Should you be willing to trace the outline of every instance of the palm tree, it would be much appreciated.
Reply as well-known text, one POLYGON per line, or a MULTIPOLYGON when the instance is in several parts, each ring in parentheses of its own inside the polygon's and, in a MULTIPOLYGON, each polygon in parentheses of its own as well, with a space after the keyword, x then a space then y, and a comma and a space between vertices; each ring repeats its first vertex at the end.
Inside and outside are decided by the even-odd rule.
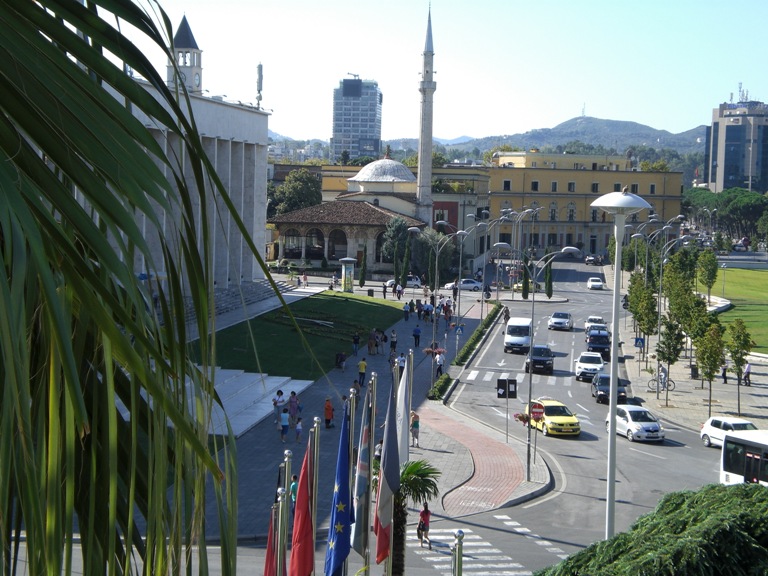
POLYGON ((402 468, 400 479, 401 484, 399 492, 395 495, 393 515, 393 538, 392 561, 392 575, 401 576, 405 574, 405 546, 408 514, 407 507, 409 501, 417 506, 424 502, 428 502, 437 497, 438 493, 437 479, 440 475, 440 471, 424 460, 408 461, 402 468))
POLYGON ((167 40, 174 37, 166 14, 150 0, 149 13, 130 0, 0 2, 0 147, 0 253, 5 273, 0 275, 0 362, 2 377, 0 468, 0 561, 4 572, 21 569, 33 574, 70 572, 73 562, 73 544, 79 535, 83 573, 182 573, 193 556, 203 574, 207 566, 204 521, 206 482, 213 479, 222 534, 220 566, 224 574, 235 574, 237 481, 232 438, 209 439, 208 431, 215 395, 208 368, 215 365, 213 338, 201 340, 201 355, 193 361, 187 349, 186 299, 195 303, 197 334, 212 334, 213 281, 210 262, 213 223, 224 217, 209 207, 228 212, 263 268, 263 262, 203 149, 183 86, 172 92, 148 60, 120 30, 137 30, 175 62, 167 40), (162 271, 166 283, 156 289, 156 306, 150 305, 133 268, 138 261, 151 277, 162 271), (176 146, 162 147, 134 113, 140 113, 162 128, 176 146), (140 218, 156 229, 162 257, 156 260, 137 222, 140 218), (145 78, 158 94, 157 99, 138 85, 133 74, 145 78), (160 222, 160 213, 175 216, 160 222))

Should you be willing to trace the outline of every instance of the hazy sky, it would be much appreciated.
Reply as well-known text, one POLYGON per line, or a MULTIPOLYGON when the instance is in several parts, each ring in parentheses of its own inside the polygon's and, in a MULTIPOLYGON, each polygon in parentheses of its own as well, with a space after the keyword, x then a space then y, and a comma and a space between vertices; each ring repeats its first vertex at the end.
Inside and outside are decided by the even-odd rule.
MULTIPOLYGON (((434 136, 442 138, 512 134, 538 128, 549 128, 582 114, 604 119, 633 121, 677 133, 711 122, 712 109, 739 96, 739 82, 752 100, 768 101, 768 77, 763 60, 768 49, 768 0, 743 0, 729 6, 721 0, 433 0, 431 4, 437 90, 435 94, 434 136)), ((418 137, 420 95, 418 91, 429 4, 426 0, 159 0, 176 30, 184 14, 203 53, 203 87, 230 100, 255 103, 257 64, 264 64, 263 107, 272 110, 270 130, 295 139, 331 138, 333 89, 350 73, 378 82, 383 94, 382 138, 418 137)), ((155 55, 152 59, 165 77, 165 61, 155 55)))

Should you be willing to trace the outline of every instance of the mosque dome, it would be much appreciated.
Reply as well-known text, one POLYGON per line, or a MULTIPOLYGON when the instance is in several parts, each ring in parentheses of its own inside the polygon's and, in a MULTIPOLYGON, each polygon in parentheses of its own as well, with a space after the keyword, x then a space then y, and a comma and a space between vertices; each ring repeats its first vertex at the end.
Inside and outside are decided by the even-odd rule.
POLYGON ((416 178, 409 168, 400 162, 388 158, 384 158, 370 163, 365 166, 353 177, 348 181, 357 182, 416 182, 416 178))

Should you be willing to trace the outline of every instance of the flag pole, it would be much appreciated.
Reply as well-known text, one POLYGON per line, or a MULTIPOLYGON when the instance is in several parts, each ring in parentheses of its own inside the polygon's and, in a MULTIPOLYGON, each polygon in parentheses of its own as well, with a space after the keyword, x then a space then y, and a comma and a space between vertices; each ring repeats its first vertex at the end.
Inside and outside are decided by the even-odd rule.
POLYGON ((285 507, 286 491, 284 487, 280 487, 277 492, 278 502, 277 528, 276 532, 277 536, 277 542, 276 546, 277 550, 276 559, 276 576, 282 576, 285 572, 286 567, 285 560, 285 541, 283 533, 282 519, 283 517, 285 507))
MULTIPOLYGON (((377 385, 377 373, 373 371, 369 382, 371 398, 371 432, 369 436, 368 458, 369 478, 367 489, 367 494, 368 502, 372 504, 373 457, 376 441, 376 415, 377 403, 376 399, 377 385)), ((370 512, 373 508, 370 504, 368 517, 364 519, 365 523, 364 527, 367 533, 364 560, 364 564, 365 574, 370 575, 370 533, 371 529, 370 512)))
MULTIPOLYGON (((312 483, 311 500, 313 541, 316 542, 317 534, 317 502, 318 488, 319 470, 320 426, 321 418, 317 416, 314 419, 314 425, 311 431, 313 434, 313 446, 312 444, 313 456, 312 483)), ((315 574, 314 563, 313 564, 313 574, 315 574)))
MULTIPOLYGON (((350 496, 352 495, 354 487, 354 468, 356 468, 357 460, 354 456, 355 454, 354 448, 355 444, 354 426, 357 400, 357 392, 355 388, 350 388, 349 405, 349 423, 348 460, 350 464, 348 468, 348 484, 350 496)), ((343 572, 345 576, 348 572, 348 565, 349 559, 348 555, 344 562, 344 567, 343 572)))
POLYGON ((292 450, 285 450, 283 466, 284 476, 282 499, 279 510, 278 527, 278 576, 283 575, 286 565, 288 526, 289 522, 291 470, 292 450))

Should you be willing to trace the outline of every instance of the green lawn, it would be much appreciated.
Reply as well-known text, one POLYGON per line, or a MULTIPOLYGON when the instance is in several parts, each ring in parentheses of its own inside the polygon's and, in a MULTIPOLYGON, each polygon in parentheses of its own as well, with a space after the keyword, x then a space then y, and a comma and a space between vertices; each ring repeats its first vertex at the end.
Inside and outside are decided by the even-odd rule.
MULTIPOLYGON (((731 301, 733 307, 726 312, 720 314, 720 321, 726 326, 738 317, 743 319, 752 338, 756 343, 755 352, 768 353, 768 271, 728 268, 724 272, 721 268, 718 272, 718 277, 711 291, 712 296, 723 297, 723 285, 725 298, 731 301), (723 283, 723 273, 725 273, 725 283, 723 283)), ((699 284, 700 291, 706 294, 706 289, 699 284)))
MULTIPOLYGON (((367 336, 372 328, 386 330, 402 317, 402 307, 405 301, 373 299, 366 296, 329 291, 291 303, 290 308, 308 343, 308 347, 303 344, 300 336, 288 313, 282 308, 217 332, 217 364, 224 368, 234 368, 252 372, 287 375, 295 379, 316 380, 333 368, 337 351, 351 354, 353 334, 357 331, 360 335, 360 347, 364 355, 367 350, 367 336), (315 321, 332 323, 328 327, 315 321)), ((411 335, 401 334, 400 339, 411 335)))

